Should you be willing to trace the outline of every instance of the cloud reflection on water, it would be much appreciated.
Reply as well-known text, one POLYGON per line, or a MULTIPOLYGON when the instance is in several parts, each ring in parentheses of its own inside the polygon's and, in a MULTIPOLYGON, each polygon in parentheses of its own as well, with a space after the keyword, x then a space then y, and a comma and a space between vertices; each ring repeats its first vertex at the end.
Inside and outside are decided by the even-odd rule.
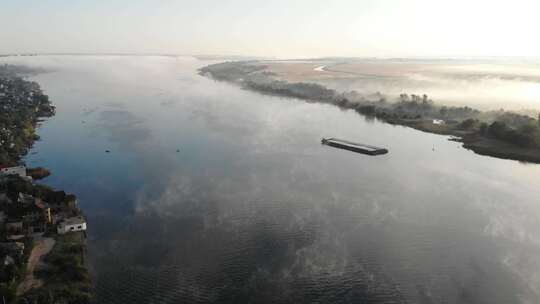
POLYGON ((59 115, 44 132, 40 158, 53 160, 55 174, 77 181, 70 189, 78 194, 90 220, 90 258, 96 274, 98 298, 101 302, 145 303, 190 302, 242 302, 266 299, 270 302, 350 302, 387 301, 423 303, 478 303, 517 303, 519 298, 538 299, 532 290, 537 281, 538 224, 534 223, 540 209, 533 201, 540 193, 534 182, 540 174, 537 168, 475 155, 443 137, 373 122, 368 123, 353 112, 296 100, 262 96, 195 75, 198 62, 155 58, 133 60, 128 58, 71 59, 65 63, 69 68, 42 77, 42 85, 59 105, 59 115), (389 147, 390 155, 373 158, 319 145, 321 137, 330 135, 355 139, 389 147), (78 87, 77 94, 65 91, 63 77, 69 78, 72 86, 78 87), (54 141, 60 133, 79 142, 54 141), (98 107, 97 111, 86 116, 84 109, 98 107), (78 154, 76 161, 61 165, 78 154))

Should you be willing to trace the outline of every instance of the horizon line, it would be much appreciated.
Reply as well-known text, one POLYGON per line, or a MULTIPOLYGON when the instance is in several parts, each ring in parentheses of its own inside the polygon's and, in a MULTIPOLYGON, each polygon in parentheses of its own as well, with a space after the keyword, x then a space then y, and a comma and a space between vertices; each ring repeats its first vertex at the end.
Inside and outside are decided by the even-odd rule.
POLYGON ((215 59, 234 58, 248 60, 311 60, 315 61, 325 60, 348 59, 352 60, 356 59, 387 60, 401 60, 405 59, 428 60, 458 60, 491 59, 529 59, 540 60, 540 56, 509 56, 491 55, 487 56, 477 55, 458 55, 436 56, 326 56, 314 57, 310 56, 302 57, 286 57, 242 55, 212 54, 194 54, 158 52, 69 52, 23 52, 19 53, 13 52, 0 54, 0 57, 20 57, 43 56, 133 56, 180 57, 193 57, 199 59, 215 59))

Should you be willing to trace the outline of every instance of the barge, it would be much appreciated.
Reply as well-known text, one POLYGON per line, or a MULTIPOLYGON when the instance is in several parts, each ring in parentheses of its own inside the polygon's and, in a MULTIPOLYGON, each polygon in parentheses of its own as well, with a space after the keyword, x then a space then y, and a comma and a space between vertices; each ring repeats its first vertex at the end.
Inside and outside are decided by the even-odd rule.
POLYGON ((388 150, 384 148, 381 148, 369 145, 362 144, 334 138, 323 138, 321 142, 323 144, 338 148, 352 151, 360 153, 374 156, 375 155, 380 155, 388 153, 388 150))

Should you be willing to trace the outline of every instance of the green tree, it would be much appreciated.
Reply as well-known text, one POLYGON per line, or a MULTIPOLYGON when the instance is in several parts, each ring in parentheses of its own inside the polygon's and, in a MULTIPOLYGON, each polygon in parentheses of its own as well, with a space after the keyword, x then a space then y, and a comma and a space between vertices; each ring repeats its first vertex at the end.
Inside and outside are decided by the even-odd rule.
POLYGON ((465 130, 468 130, 473 128, 478 122, 478 120, 470 118, 465 120, 460 124, 460 127, 465 130))
POLYGON ((488 124, 486 123, 481 123, 480 127, 479 130, 480 128, 480 132, 483 136, 484 135, 487 133, 488 128, 488 124))

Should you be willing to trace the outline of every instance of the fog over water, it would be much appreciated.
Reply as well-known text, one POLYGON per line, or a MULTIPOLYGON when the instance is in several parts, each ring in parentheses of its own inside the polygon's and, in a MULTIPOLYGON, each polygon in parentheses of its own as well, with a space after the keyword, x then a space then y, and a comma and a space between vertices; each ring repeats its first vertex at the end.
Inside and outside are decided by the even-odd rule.
POLYGON ((355 90, 364 94, 371 94, 378 92, 385 94, 390 98, 396 98, 400 93, 417 94, 427 94, 438 103, 446 105, 462 106, 466 105, 484 110, 497 110, 501 108, 516 111, 527 110, 540 111, 540 61, 532 59, 416 59, 390 59, 384 60, 365 59, 361 60, 343 60, 331 61, 325 67, 333 77, 329 77, 323 73, 324 77, 320 77, 315 73, 311 80, 341 91, 348 91, 355 90))
POLYGON ((285 98, 265 96, 197 75, 197 69, 214 62, 183 57, 71 56, 41 56, 20 58, 4 58, 0 61, 48 68, 50 72, 30 77, 39 83, 57 107, 57 115, 45 122, 39 130, 41 138, 26 159, 29 165, 49 167, 53 174, 43 182, 76 194, 89 222, 88 260, 96 286, 96 303, 474 303, 540 303, 540 166, 476 155, 445 137, 368 120, 352 111, 344 111, 332 106, 285 98), (320 139, 329 135, 389 148, 389 155, 370 157, 321 145, 320 139))

